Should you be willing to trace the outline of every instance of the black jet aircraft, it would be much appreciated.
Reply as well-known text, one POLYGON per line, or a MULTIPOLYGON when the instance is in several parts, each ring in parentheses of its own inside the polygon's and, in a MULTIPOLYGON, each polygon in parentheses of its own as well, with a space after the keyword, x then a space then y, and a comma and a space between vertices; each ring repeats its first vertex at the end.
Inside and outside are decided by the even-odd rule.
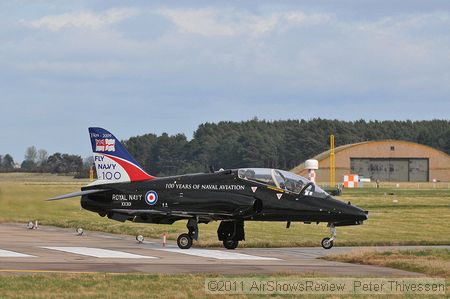
POLYGON ((120 222, 131 221, 141 223, 170 224, 180 220, 187 220, 187 232, 180 235, 176 241, 180 249, 190 249, 194 240, 198 239, 198 224, 219 221, 218 238, 227 249, 236 249, 240 240, 245 240, 244 225, 245 221, 285 221, 288 228, 292 222, 317 223, 326 222, 332 235, 323 239, 321 243, 323 248, 328 249, 332 247, 336 236, 336 227, 362 224, 368 217, 368 212, 350 204, 335 199, 309 180, 293 173, 277 169, 249 168, 222 170, 216 172, 180 175, 165 177, 155 177, 148 174, 111 133, 101 128, 89 128, 90 137, 98 180, 82 188, 81 191, 52 198, 52 200, 81 196, 81 207, 120 222))

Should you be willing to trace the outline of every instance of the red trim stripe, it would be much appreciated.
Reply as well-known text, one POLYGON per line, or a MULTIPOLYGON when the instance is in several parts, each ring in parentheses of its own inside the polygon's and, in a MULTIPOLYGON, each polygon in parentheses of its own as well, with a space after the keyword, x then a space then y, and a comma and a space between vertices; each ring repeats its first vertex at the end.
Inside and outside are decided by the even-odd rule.
POLYGON ((123 168, 124 168, 130 178, 131 181, 142 181, 155 179, 156 177, 150 175, 143 170, 139 167, 132 163, 125 160, 120 159, 114 156, 106 154, 103 154, 117 163, 123 168))

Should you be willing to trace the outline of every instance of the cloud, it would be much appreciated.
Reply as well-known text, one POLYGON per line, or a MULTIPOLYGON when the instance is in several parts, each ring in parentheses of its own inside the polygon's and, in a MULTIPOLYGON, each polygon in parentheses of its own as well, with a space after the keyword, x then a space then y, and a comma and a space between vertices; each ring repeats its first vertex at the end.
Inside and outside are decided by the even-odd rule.
POLYGON ((25 73, 44 74, 49 77, 51 74, 60 76, 69 75, 73 78, 76 76, 79 77, 83 77, 89 74, 89 78, 94 79, 98 79, 117 76, 126 66, 123 62, 109 61, 104 62, 100 61, 87 61, 83 62, 71 61, 38 61, 30 63, 21 63, 17 65, 18 69, 25 73))
MULTIPOLYGON (((443 11, 435 11, 437 12, 424 13, 408 14, 384 17, 372 22, 363 22, 357 23, 357 29, 366 31, 367 33, 372 34, 388 32, 399 32, 403 33, 406 31, 414 31, 415 35, 422 30, 430 29, 424 33, 428 35, 431 31, 434 35, 440 31, 435 28, 448 24, 450 20, 450 13, 443 11)), ((447 33, 447 32, 444 28, 444 32, 447 33)))
POLYGON ((267 119, 325 117, 351 119, 367 118, 398 119, 448 118, 450 87, 450 18, 447 6, 440 8, 422 0, 419 8, 396 1, 342 1, 330 6, 313 1, 308 5, 292 1, 292 5, 276 4, 272 1, 258 1, 254 6, 246 1, 208 2, 208 8, 188 3, 170 4, 166 1, 135 1, 132 8, 112 8, 110 2, 99 5, 96 1, 83 0, 48 6, 40 4, 23 6, 11 1, 0 5, 0 12, 8 12, 0 21, 0 88, 2 92, 0 106, 9 111, 20 111, 20 122, 16 113, 6 113, 0 121, 0 126, 10 129, 0 131, 0 138, 6 146, 1 152, 10 152, 15 158, 23 156, 23 149, 32 144, 53 151, 70 152, 85 144, 84 127, 95 124, 110 127, 124 138, 132 134, 170 132, 184 132, 189 136, 199 123, 210 121, 247 119, 256 116, 267 119), (66 135, 72 131, 70 140, 62 142, 54 134, 66 135), (36 142, 23 137, 18 143, 17 136, 35 136, 36 142), (17 23, 21 18, 29 21, 17 23))
POLYGON ((97 29, 119 22, 138 14, 138 10, 133 8, 113 8, 102 13, 84 12, 74 12, 57 15, 49 15, 27 23, 32 27, 42 29, 47 29, 53 31, 58 31, 62 29, 72 27, 76 28, 97 29))
POLYGON ((328 14, 318 13, 308 14, 301 11, 283 12, 276 12, 265 15, 258 15, 230 10, 226 11, 220 11, 215 9, 207 8, 205 9, 179 10, 180 9, 162 9, 158 11, 160 15, 165 17, 177 26, 180 31, 209 37, 214 36, 225 36, 248 35, 257 37, 263 35, 283 26, 300 25, 306 26, 317 25, 327 21, 331 18, 328 14))

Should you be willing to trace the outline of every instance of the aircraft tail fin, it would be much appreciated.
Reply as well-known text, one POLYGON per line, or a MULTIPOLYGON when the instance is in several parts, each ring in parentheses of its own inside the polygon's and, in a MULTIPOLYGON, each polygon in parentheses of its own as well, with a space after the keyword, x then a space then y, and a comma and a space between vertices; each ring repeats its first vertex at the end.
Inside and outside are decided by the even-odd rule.
POLYGON ((95 127, 90 127, 89 130, 95 166, 96 168, 98 180, 105 182, 129 182, 149 180, 156 178, 148 174, 129 153, 115 136, 103 128, 95 127))

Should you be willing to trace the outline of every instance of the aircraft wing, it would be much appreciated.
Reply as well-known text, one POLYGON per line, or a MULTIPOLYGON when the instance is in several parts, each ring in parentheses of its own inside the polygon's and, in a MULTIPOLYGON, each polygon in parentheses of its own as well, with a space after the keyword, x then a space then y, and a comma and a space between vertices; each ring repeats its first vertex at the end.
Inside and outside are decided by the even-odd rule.
POLYGON ((112 209, 107 211, 111 212, 125 214, 132 216, 137 216, 145 214, 151 214, 164 215, 168 215, 168 212, 157 210, 139 210, 121 209, 112 209))
POLYGON ((149 214, 169 216, 174 216, 182 218, 187 218, 185 219, 199 217, 211 219, 226 217, 232 217, 236 215, 228 213, 207 213, 188 211, 179 211, 173 210, 169 211, 153 210, 140 210, 118 209, 112 209, 111 212, 113 212, 130 215, 131 216, 149 215, 149 214))
POLYGON ((92 194, 104 192, 109 191, 108 189, 90 189, 92 190, 87 190, 76 192, 71 193, 63 195, 62 195, 48 199, 46 200, 49 201, 59 200, 63 199, 75 197, 92 194))

